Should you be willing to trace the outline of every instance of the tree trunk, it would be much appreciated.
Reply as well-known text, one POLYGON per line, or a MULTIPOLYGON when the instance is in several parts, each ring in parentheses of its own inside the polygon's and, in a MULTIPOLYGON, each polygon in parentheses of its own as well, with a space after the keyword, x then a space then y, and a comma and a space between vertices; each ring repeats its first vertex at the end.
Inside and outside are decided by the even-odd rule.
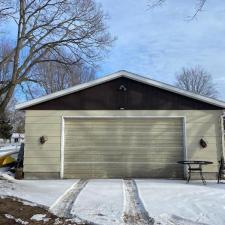
POLYGON ((8 90, 6 95, 2 101, 0 105, 0 114, 4 113, 7 106, 14 92, 16 85, 14 84, 12 84, 8 90))

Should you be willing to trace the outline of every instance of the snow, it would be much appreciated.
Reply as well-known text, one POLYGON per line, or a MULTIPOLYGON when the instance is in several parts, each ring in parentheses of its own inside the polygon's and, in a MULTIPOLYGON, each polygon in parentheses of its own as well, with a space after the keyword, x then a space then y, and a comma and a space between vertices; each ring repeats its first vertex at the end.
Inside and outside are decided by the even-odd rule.
POLYGON ((149 213, 149 215, 159 221, 163 221, 172 219, 179 220, 179 224, 192 224, 192 222, 186 223, 181 222, 183 219, 188 220, 195 222, 194 224, 199 223, 223 225, 225 224, 225 184, 216 184, 216 181, 208 181, 206 186, 202 185, 201 181, 191 181, 191 183, 187 184, 183 181, 167 180, 136 180, 140 195, 145 207, 149 213))
POLYGON ((0 153, 0 157, 7 156, 5 155, 10 155, 15 158, 16 158, 18 153, 19 153, 19 148, 18 150, 14 149, 16 150, 1 150, 0 153))
POLYGON ((90 180, 86 186, 82 191, 78 197, 72 209, 72 213, 79 216, 80 218, 100 224, 105 225, 112 225, 123 224, 121 219, 123 212, 123 184, 122 180, 115 180, 117 179, 110 180, 90 180))
MULTIPOLYGON (((216 181, 208 181, 206 186, 199 181, 192 181, 188 184, 182 180, 163 180, 137 179, 136 182, 140 199, 144 208, 152 218, 164 225, 170 225, 174 224, 185 225, 208 224, 225 225, 225 184, 217 184, 216 181)), ((77 195, 72 207, 71 213, 76 217, 93 222, 100 225, 116 225, 123 224, 122 217, 125 209, 126 203, 124 196, 123 180, 119 179, 105 179, 103 180, 89 180, 87 184, 82 188, 81 192, 77 195)), ((6 180, 0 180, 0 193, 5 196, 9 195, 17 197, 43 205, 50 207, 67 191, 79 180, 10 180, 10 182, 6 180)))
POLYGON ((15 182, 9 182, 5 180, 0 180, 0 191, 1 195, 5 195, 12 196, 20 198, 43 205, 48 207, 52 205, 70 186, 76 182, 78 181, 76 180, 15 180, 15 182))
POLYGON ((57 225, 62 224, 62 220, 61 222, 59 218, 56 218, 54 224, 55 225, 57 225))
POLYGON ((13 174, 10 172, 6 170, 3 169, 5 169, 8 167, 2 167, 4 168, 0 168, 1 169, 3 170, 1 170, 0 171, 0 179, 6 180, 10 182, 16 182, 18 181, 14 178, 14 174, 13 174))
POLYGON ((14 144, 16 145, 11 144, 9 145, 7 145, 0 147, 0 153, 4 153, 10 151, 8 152, 18 150, 20 149, 20 144, 14 144))
POLYGON ((60 217, 72 218, 71 217, 71 212, 73 205, 77 198, 79 194, 83 189, 86 185, 88 181, 86 180, 79 180, 79 181, 73 184, 69 189, 65 191, 63 195, 62 195, 53 203, 49 209, 52 213, 60 217))
POLYGON ((38 221, 42 221, 47 222, 51 219, 50 218, 46 218, 46 214, 36 214, 32 216, 31 219, 31 220, 38 221))

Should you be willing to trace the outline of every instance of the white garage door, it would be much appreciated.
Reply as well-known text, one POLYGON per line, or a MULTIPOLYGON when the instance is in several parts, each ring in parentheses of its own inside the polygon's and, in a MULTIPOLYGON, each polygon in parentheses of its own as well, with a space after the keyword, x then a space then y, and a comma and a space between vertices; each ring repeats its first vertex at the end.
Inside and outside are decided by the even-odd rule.
POLYGON ((76 119, 65 119, 64 142, 64 178, 119 178, 123 177, 156 178, 183 178, 183 168, 175 162, 183 159, 183 123, 181 118, 91 118, 78 118, 76 119))

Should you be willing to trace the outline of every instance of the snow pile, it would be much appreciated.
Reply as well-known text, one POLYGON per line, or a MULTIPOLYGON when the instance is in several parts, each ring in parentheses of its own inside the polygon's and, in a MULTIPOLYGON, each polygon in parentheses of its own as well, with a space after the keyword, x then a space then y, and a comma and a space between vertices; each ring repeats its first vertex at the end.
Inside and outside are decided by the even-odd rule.
MULTIPOLYGON (((16 182, 18 181, 14 178, 14 174, 8 171, 7 172, 3 170, 3 171, 2 173, 0 169, 0 179, 9 181, 10 182, 16 182)), ((3 167, 4 168, 0 168, 1 169, 7 169, 3 167)))
POLYGON ((32 216, 31 219, 31 220, 38 221, 48 222, 50 219, 51 218, 46 218, 46 214, 36 214, 32 216))

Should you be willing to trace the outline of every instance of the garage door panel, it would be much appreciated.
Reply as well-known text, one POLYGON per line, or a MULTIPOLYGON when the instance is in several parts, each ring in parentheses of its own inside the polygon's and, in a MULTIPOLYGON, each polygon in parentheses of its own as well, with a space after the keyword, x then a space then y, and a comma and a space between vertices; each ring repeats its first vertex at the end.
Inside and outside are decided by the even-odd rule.
POLYGON ((136 164, 130 163, 125 164, 119 163, 103 163, 97 164, 96 162, 92 164, 65 164, 65 173, 67 176, 67 178, 80 178, 81 175, 90 175, 87 177, 96 178, 96 177, 103 178, 107 178, 136 177, 140 178, 155 177, 172 177, 170 178, 182 177, 183 175, 182 166, 175 164, 164 164, 150 163, 152 164, 146 163, 134 163, 136 164))
POLYGON ((180 143, 178 144, 174 143, 168 144, 159 144, 155 143, 155 144, 148 143, 141 145, 140 143, 139 145, 130 143, 130 147, 129 144, 129 142, 127 146, 122 146, 118 143, 112 144, 114 143, 109 143, 107 146, 105 143, 99 144, 97 144, 93 142, 91 145, 91 143, 88 145, 85 144, 81 146, 74 147, 74 145, 72 144, 68 146, 65 147, 66 151, 74 150, 75 151, 81 149, 85 150, 86 149, 91 150, 95 150, 97 147, 100 152, 101 150, 108 151, 106 150, 115 151, 120 150, 125 151, 140 150, 140 152, 143 148, 145 151, 149 151, 154 150, 158 152, 166 150, 167 152, 168 148, 170 151, 177 150, 175 149, 183 147, 180 143))
MULTIPOLYGON (((182 140, 180 138, 174 139, 160 139, 162 138, 157 139, 141 138, 139 139, 135 138, 130 138, 132 139, 128 140, 127 139, 123 141, 124 145, 128 145, 127 146, 131 144, 133 145, 142 146, 147 144, 154 145, 168 146, 173 145, 177 146, 178 145, 182 146, 183 144, 182 140)), ((91 146, 95 145, 100 146, 104 146, 105 144, 102 140, 102 138, 96 139, 79 138, 75 137, 77 138, 72 137, 74 138, 66 138, 65 141, 69 144, 75 146, 73 145, 84 146, 91 146)), ((119 145, 121 144, 116 141, 115 142, 115 138, 110 138, 107 140, 107 144, 110 145, 119 145)))
POLYGON ((122 156, 118 157, 114 155, 88 155, 86 156, 80 156, 76 157, 72 156, 65 156, 65 160, 69 163, 73 163, 73 162, 77 163, 88 162, 93 162, 91 163, 98 162, 103 162, 101 161, 108 162, 132 162, 134 163, 139 162, 148 163, 146 162, 153 163, 151 162, 166 163, 172 163, 176 162, 177 158, 177 156, 175 155, 142 155, 138 156, 138 155, 129 156, 125 156, 121 155, 122 156))
POLYGON ((114 156, 119 158, 120 157, 124 156, 125 157, 142 157, 142 156, 146 157, 150 157, 150 156, 154 158, 154 159, 158 157, 160 158, 167 157, 177 157, 177 152, 172 152, 169 154, 164 153, 162 152, 158 153, 150 152, 129 152, 131 153, 125 152, 121 153, 121 152, 114 153, 108 152, 99 152, 95 151, 95 152, 86 151, 82 152, 83 151, 77 152, 74 154, 71 150, 70 152, 64 155, 64 158, 69 160, 69 159, 73 158, 73 159, 77 158, 76 159, 85 157, 85 158, 94 156, 98 157, 102 155, 102 156, 109 157, 114 157, 114 156))
POLYGON ((84 133, 84 134, 88 132, 89 133, 93 132, 98 133, 103 133, 107 131, 107 132, 114 133, 114 132, 117 133, 117 132, 121 133, 125 132, 132 133, 136 131, 136 130, 140 131, 137 133, 150 132, 154 132, 152 133, 159 132, 168 132, 168 129, 170 129, 174 132, 180 132, 180 128, 179 126, 173 127, 175 126, 169 127, 168 126, 162 127, 156 127, 151 126, 147 127, 146 126, 140 127, 126 127, 122 126, 114 127, 92 127, 88 127, 88 131, 84 126, 82 127, 73 127, 67 128, 67 131, 66 131, 68 135, 70 134, 74 135, 74 132, 80 133, 84 133))
POLYGON ((114 140, 125 139, 129 140, 145 138, 145 139, 149 138, 150 139, 158 139, 156 138, 165 139, 179 139, 183 137, 183 135, 178 132, 148 132, 146 136, 146 132, 137 132, 123 133, 119 134, 107 132, 102 133, 92 132, 92 133, 87 131, 83 134, 81 133, 77 133, 75 136, 75 133, 68 135, 66 132, 66 139, 71 139, 75 140, 74 138, 78 139, 78 140, 88 136, 88 135, 92 135, 88 137, 92 140, 93 139, 107 140, 106 139, 106 138, 114 140))
POLYGON ((100 118, 90 118, 82 118, 76 119, 76 123, 75 124, 73 119, 67 119, 66 124, 69 126, 78 126, 82 127, 86 126, 90 127, 91 126, 95 127, 100 126, 105 126, 106 124, 106 119, 108 124, 109 122, 111 126, 119 126, 130 125, 132 128, 135 124, 135 126, 146 126, 146 124, 151 125, 166 125, 171 126, 175 125, 182 126, 182 124, 180 122, 181 119, 173 118, 163 119, 165 118, 148 118, 128 118, 100 118))
POLYGON ((142 135, 143 133, 146 135, 158 134, 163 133, 163 134, 178 133, 179 135, 180 131, 180 128, 171 128, 171 130, 168 129, 170 128, 158 129, 153 128, 151 129, 141 129, 143 128, 136 129, 138 128, 132 129, 134 130, 128 128, 126 129, 119 128, 117 129, 112 129, 108 127, 104 127, 106 128, 98 129, 92 129, 88 128, 84 129, 69 129, 66 131, 66 135, 70 136, 74 136, 74 132, 75 132, 81 136, 90 134, 97 135, 102 135, 106 134, 109 135, 116 134, 120 135, 122 134, 126 136, 130 136, 128 135, 133 134, 139 135, 138 134, 142 135), (125 132, 127 133, 124 133, 125 132))
POLYGON ((81 151, 80 152, 84 151, 88 151, 90 152, 95 151, 103 153, 106 152, 115 152, 115 154, 119 153, 120 152, 124 152, 128 154, 130 153, 128 152, 139 152, 137 153, 145 152, 143 153, 152 152, 157 152, 155 153, 164 152, 170 155, 170 152, 177 152, 182 150, 183 148, 179 146, 174 147, 164 147, 154 146, 156 147, 150 146, 149 148, 145 146, 138 146, 140 147, 134 146, 129 146, 125 147, 117 146, 85 146, 79 147, 67 146, 65 149, 65 156, 69 150, 71 152, 81 151))
POLYGON ((109 162, 115 162, 130 163, 134 163, 138 162, 143 163, 152 163, 156 162, 161 163, 174 163, 175 160, 176 162, 177 156, 162 156, 164 157, 150 155, 144 156, 134 156, 132 157, 122 156, 119 158, 115 156, 109 155, 104 156, 100 155, 99 156, 93 155, 89 155, 87 159, 87 157, 78 156, 80 157, 65 157, 65 158, 67 161, 67 163, 79 162, 79 163, 83 161, 95 163, 94 162, 100 161, 109 162))
POLYGON ((65 119, 65 136, 64 140, 65 144, 64 151, 64 178, 81 178, 87 177, 91 178, 124 177, 183 177, 183 171, 181 166, 177 165, 177 161, 183 159, 183 137, 182 130, 183 128, 181 119, 164 119, 160 118, 146 119, 135 119, 122 118, 110 119, 98 118, 90 119, 65 119))

